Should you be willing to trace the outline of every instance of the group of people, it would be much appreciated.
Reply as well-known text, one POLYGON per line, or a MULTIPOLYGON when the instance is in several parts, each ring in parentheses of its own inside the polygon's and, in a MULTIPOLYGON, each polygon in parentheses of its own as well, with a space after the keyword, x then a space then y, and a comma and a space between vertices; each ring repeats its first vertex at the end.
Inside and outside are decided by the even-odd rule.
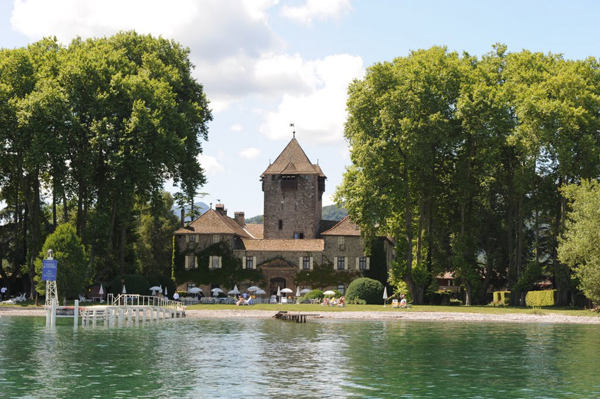
POLYGON ((344 307, 345 305, 345 297, 343 296, 338 299, 334 297, 330 298, 324 298, 322 303, 320 304, 323 306, 333 306, 344 307))

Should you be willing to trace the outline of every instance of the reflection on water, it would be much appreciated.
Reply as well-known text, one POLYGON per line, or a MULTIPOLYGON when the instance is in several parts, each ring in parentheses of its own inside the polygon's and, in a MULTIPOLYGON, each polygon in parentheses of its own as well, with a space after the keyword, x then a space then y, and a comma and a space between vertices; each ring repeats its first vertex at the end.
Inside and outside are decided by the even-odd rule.
POLYGON ((0 397, 31 397, 182 397, 186 398, 219 397, 415 397, 600 397, 600 380, 596 375, 600 357, 599 326, 404 322, 400 321, 356 321, 312 320, 304 325, 273 320, 176 320, 122 328, 91 327, 74 330, 69 319, 60 320, 55 331, 46 331, 44 318, 1 317, 0 322, 0 397))

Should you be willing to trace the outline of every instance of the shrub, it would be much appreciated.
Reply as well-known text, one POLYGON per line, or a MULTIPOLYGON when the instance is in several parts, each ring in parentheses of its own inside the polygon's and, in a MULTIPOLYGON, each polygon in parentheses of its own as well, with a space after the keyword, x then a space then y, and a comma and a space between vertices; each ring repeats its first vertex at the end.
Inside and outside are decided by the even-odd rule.
POLYGON ((312 299, 322 299, 324 296, 323 291, 314 289, 305 295, 304 294, 304 298, 309 300, 312 299))
POLYGON ((347 303, 357 305, 365 305, 367 304, 365 300, 359 299, 353 299, 355 300, 347 301, 347 303))
POLYGON ((545 290, 543 291, 529 291, 526 296, 526 305, 532 307, 555 306, 555 299, 554 301, 556 290, 545 290))
POLYGON ((461 300, 453 298, 450 298, 448 305, 449 306, 461 306, 463 304, 461 300))
POLYGON ((493 303, 491 303, 495 306, 506 306, 509 304, 510 298, 510 291, 496 291, 494 292, 493 293, 493 303))
POLYGON ((353 301, 357 299, 361 299, 365 301, 369 304, 383 304, 383 292, 384 288, 382 283, 376 280, 365 278, 359 278, 350 283, 347 292, 346 297, 348 301, 353 301))

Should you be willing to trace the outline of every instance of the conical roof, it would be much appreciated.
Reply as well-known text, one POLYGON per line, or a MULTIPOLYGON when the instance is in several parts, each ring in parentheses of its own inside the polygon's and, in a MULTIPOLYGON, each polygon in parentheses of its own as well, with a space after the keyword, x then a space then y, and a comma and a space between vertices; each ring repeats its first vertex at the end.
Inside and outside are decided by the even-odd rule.
POLYGON ((295 138, 293 138, 288 144, 277 158, 265 171, 261 176, 280 174, 316 174, 325 178, 325 176, 318 165, 313 165, 295 138))

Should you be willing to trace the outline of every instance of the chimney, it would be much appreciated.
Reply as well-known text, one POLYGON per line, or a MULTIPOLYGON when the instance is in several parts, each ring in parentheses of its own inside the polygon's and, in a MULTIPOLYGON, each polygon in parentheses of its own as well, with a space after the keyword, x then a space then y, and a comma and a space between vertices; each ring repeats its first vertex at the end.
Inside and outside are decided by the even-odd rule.
POLYGON ((219 203, 215 205, 215 210, 222 215, 227 216, 227 211, 224 206, 224 204, 219 203))
POLYGON ((185 210, 183 206, 181 209, 181 227, 184 227, 185 225, 185 210))
POLYGON ((242 227, 244 227, 245 223, 245 213, 243 212, 235 212, 234 214, 234 218, 237 223, 242 227))

